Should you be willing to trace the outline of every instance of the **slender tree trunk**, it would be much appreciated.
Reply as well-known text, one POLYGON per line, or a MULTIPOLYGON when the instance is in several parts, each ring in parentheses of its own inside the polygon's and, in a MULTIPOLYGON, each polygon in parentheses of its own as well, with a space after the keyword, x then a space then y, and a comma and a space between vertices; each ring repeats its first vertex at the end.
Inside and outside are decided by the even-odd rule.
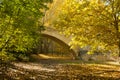
POLYGON ((119 59, 120 57, 120 40, 119 43, 119 47, 118 45, 119 49, 119 59))
POLYGON ((118 32, 118 61, 120 65, 120 32, 118 32))
POLYGON ((111 9, 112 7, 112 11, 114 22, 114 26, 116 30, 117 43, 118 49, 118 60, 120 64, 120 38, 119 25, 119 15, 117 11, 116 12, 116 8, 119 8, 114 6, 116 5, 113 4, 115 4, 115 0, 113 0, 112 2, 111 9))
POLYGON ((118 40, 117 40, 118 52, 118 58, 120 64, 120 35, 118 21, 119 23, 118 18, 115 14, 114 16, 115 20, 114 25, 116 29, 116 35, 118 40))
POLYGON ((119 56, 118 54, 119 58, 119 62, 120 60, 120 32, 118 30, 118 40, 119 38, 118 43, 118 49, 119 51, 118 50, 119 56))

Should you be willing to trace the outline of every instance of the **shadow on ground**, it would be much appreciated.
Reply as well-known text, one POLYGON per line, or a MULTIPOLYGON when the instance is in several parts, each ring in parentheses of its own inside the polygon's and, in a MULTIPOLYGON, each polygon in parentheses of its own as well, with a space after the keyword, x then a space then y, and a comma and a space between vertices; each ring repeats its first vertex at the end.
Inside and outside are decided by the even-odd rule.
POLYGON ((63 60, 47 59, 41 59, 40 61, 34 62, 17 62, 5 63, 1 63, 0 68, 0 80, 120 80, 120 67, 118 66, 107 65, 97 64, 84 63, 80 61, 70 60, 63 60))

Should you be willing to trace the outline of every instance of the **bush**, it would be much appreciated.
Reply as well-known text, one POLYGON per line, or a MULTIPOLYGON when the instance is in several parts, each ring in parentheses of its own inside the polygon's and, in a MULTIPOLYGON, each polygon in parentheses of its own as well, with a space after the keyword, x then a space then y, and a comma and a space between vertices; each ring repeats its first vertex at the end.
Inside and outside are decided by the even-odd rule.
POLYGON ((16 60, 15 56, 14 58, 13 55, 7 52, 3 51, 1 51, 0 54, 0 59, 2 62, 6 62, 14 60, 16 60))

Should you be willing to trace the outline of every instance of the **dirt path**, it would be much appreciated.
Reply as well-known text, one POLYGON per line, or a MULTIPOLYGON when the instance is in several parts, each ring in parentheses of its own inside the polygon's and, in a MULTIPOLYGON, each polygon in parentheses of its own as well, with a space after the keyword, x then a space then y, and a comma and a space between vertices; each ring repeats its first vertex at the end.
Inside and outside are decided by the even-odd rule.
POLYGON ((41 61, 31 62, 13 62, 13 63, 8 65, 6 70, 4 72, 4 76, 3 73, 0 77, 0 80, 120 80, 120 66, 111 65, 101 64, 85 63, 82 62, 78 60, 60 60, 44 59, 39 60, 41 61))

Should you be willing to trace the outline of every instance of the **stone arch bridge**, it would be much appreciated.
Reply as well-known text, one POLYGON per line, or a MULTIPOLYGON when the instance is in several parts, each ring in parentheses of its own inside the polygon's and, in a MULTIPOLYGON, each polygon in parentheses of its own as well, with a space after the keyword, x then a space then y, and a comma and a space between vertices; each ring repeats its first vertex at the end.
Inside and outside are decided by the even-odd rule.
POLYGON ((69 41, 70 42, 71 41, 71 37, 66 37, 58 32, 58 31, 50 27, 47 27, 45 31, 42 31, 42 36, 45 37, 46 37, 58 43, 62 46, 70 51, 74 57, 76 57, 78 50, 79 49, 70 49, 69 41))
MULTIPOLYGON (((93 56, 86 54, 82 55, 81 58, 79 56, 78 51, 81 50, 83 49, 80 49, 79 47, 74 49, 70 49, 69 41, 70 42, 71 41, 71 37, 66 37, 58 32, 58 31, 53 28, 49 27, 48 28, 47 26, 45 31, 42 31, 42 36, 45 37, 46 37, 58 43, 65 48, 71 52, 74 58, 74 59, 78 59, 78 58, 82 59, 83 60, 87 60, 88 62, 89 59, 98 60, 102 60, 100 61, 105 60, 110 58, 103 55, 99 54, 101 55, 93 55, 93 56)), ((82 53, 85 53, 87 52, 84 52, 84 48, 83 50, 82 53)))

